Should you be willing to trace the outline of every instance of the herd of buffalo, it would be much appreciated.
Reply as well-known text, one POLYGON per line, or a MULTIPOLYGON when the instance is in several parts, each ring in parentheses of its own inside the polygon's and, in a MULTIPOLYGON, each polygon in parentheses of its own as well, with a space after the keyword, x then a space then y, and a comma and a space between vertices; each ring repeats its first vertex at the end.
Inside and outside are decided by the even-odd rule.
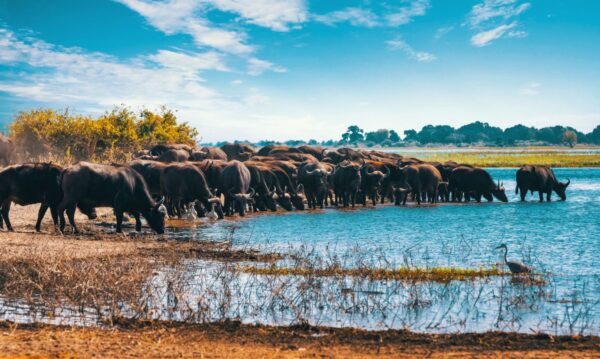
MULTIPOLYGON (((444 163, 428 162, 395 154, 346 148, 328 149, 311 146, 292 147, 279 145, 266 146, 258 150, 243 144, 226 144, 220 147, 205 147, 199 150, 186 145, 156 145, 138 154, 129 163, 108 165, 83 162, 64 168, 54 163, 30 163, 11 165, 0 170, 0 203, 1 207, 0 228, 5 221, 8 230, 12 230, 9 213, 12 202, 22 205, 41 203, 36 224, 37 232, 48 208, 54 222, 63 232, 65 227, 65 211, 74 232, 78 233, 74 216, 77 208, 91 219, 96 218, 95 207, 113 207, 116 218, 116 231, 121 232, 125 212, 136 219, 136 230, 141 231, 140 215, 144 217, 150 228, 159 233, 164 233, 165 216, 181 216, 191 212, 216 219, 237 214, 244 216, 247 210, 258 211, 276 211, 279 206, 287 211, 319 208, 330 205, 343 207, 391 202, 397 205, 404 205, 409 197, 416 202, 465 202, 497 199, 504 202, 508 201, 503 184, 494 182, 487 170, 450 161, 444 163)), ((540 200, 551 200, 551 193, 555 192, 562 200, 566 199, 566 189, 571 181, 559 182, 550 168, 542 166, 522 166, 517 172, 517 189, 523 201, 528 191, 538 191, 540 200)))

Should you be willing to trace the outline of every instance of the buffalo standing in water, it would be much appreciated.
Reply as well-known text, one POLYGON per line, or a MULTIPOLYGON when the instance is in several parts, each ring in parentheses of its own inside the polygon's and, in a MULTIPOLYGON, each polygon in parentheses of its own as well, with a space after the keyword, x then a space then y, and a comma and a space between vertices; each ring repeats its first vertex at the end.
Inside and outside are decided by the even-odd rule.
POLYGON ((225 197, 225 209, 226 215, 231 216, 236 209, 240 216, 245 216, 247 203, 254 197, 255 191, 250 188, 251 179, 251 175, 247 167, 239 161, 233 159, 227 166, 222 169, 220 176, 220 191, 225 197))
MULTIPOLYGON (((403 179, 404 187, 411 190, 418 204, 428 199, 431 204, 437 201, 438 186, 442 179, 440 172, 432 165, 428 164, 413 164, 403 168, 403 179)), ((402 204, 406 204, 406 196, 404 196, 402 204)))
POLYGON ((516 181, 517 183, 515 191, 516 195, 520 192, 521 201, 524 201, 527 191, 539 191, 539 201, 543 203, 543 195, 546 194, 547 201, 551 201, 551 195, 553 190, 563 201, 566 200, 566 188, 570 185, 570 180, 564 183, 559 182, 551 168, 544 166, 536 166, 524 165, 516 172, 516 181))
POLYGON ((503 202, 508 202, 505 190, 501 183, 496 184, 488 172, 481 168, 463 166, 459 166, 452 170, 449 176, 449 189, 452 193, 453 200, 459 198, 464 194, 465 201, 469 201, 471 194, 480 203, 482 196, 489 201, 493 201, 493 197, 503 202))

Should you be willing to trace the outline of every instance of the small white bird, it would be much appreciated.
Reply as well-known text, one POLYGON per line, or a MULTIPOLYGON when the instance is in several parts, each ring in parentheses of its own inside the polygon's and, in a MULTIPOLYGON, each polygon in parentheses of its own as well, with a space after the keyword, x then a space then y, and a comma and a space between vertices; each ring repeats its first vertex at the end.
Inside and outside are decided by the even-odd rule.
POLYGON ((197 213, 194 206, 194 203, 191 203, 188 207, 183 217, 186 220, 188 220, 192 221, 197 219, 197 213))
POLYGON ((218 216, 215 210, 215 208, 216 204, 214 203, 211 204, 211 209, 207 214, 207 218, 210 220, 217 220, 218 218, 218 216))

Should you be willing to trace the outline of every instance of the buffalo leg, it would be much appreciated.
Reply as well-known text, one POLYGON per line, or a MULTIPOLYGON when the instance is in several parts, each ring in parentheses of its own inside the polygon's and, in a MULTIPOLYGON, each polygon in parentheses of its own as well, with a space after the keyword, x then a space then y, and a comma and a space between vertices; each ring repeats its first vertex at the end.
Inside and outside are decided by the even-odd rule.
POLYGON ((551 202, 552 191, 551 190, 546 193, 547 202, 551 202))
MULTIPOLYGON (((123 212, 121 209, 120 209, 115 209, 116 223, 116 232, 118 233, 122 233, 123 212)), ((136 222, 136 226, 137 228, 137 224, 136 222)))
POLYGON ((525 188, 521 188, 519 189, 520 191, 520 197, 522 202, 525 201, 526 196, 527 192, 527 189, 525 188))
POLYGON ((140 215, 138 212, 134 212, 133 214, 136 222, 135 227, 135 228, 137 232, 141 232, 142 226, 141 222, 140 215))
MULTIPOLYGON (((79 231, 75 224, 75 220, 74 215, 75 217, 76 204, 71 204, 73 205, 69 205, 66 209, 66 211, 69 221, 69 222, 72 227, 74 233, 78 234, 80 232, 79 231)), ((61 230, 64 229, 64 220, 63 218, 63 222, 61 230)))
POLYGON ((38 213, 38 215, 35 227, 36 231, 36 232, 40 232, 41 228, 41 223, 46 212, 48 208, 48 205, 44 203, 43 202, 40 206, 38 213))
POLYGON ((10 222, 9 215, 11 203, 12 201, 8 199, 2 203, 2 205, 1 214, 4 220, 5 223, 6 221, 7 230, 12 232, 13 230, 12 226, 10 222))
POLYGON ((539 201, 542 202, 544 201, 543 196, 544 198, 544 193, 541 191, 539 191, 539 201))

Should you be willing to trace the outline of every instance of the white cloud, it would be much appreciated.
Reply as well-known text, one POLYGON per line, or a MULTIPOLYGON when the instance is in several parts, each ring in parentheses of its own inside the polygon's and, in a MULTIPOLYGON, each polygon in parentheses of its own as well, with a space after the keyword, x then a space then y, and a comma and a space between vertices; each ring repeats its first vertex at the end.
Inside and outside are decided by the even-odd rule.
POLYGON ((426 63, 434 61, 437 57, 434 54, 426 52, 418 51, 414 49, 402 39, 395 39, 393 40, 386 41, 386 43, 391 50, 398 50, 402 51, 410 58, 420 62, 426 62, 426 63))
POLYGON ((245 44, 245 34, 238 31, 226 30, 213 27, 208 20, 198 16, 199 11, 203 8, 204 3, 200 1, 190 0, 173 0, 159 1, 137 0, 116 0, 137 12, 147 20, 150 24, 166 34, 170 35, 179 33, 191 35, 196 44, 200 46, 208 46, 228 53, 241 54, 249 53, 253 51, 253 47, 249 45, 245 44))
POLYGON ((378 25, 378 20, 376 15, 370 10, 352 7, 322 15, 313 15, 314 20, 331 26, 343 22, 348 22, 355 26, 374 27, 378 25))
POLYGON ((434 38, 435 40, 439 39, 443 37, 449 33, 453 30, 454 30, 454 26, 450 26, 446 27, 438 28, 435 33, 434 38))
POLYGON ((495 40, 503 37, 516 38, 521 38, 528 35, 525 31, 517 29, 520 24, 516 21, 507 22, 518 16, 528 9, 532 5, 529 3, 519 3, 519 0, 484 0, 483 2, 475 5, 469 14, 467 21, 471 28, 478 32, 471 37, 471 44, 478 47, 486 46, 495 40))
POLYGON ((472 27, 476 27, 483 23, 498 17, 502 18, 506 20, 519 15, 529 8, 531 4, 529 3, 518 4, 519 0, 484 0, 483 2, 474 6, 470 12, 468 20, 471 26, 472 27))
POLYGON ((133 106, 143 106, 156 107, 164 104, 185 111, 192 111, 205 114, 221 107, 235 105, 230 99, 226 99, 213 89, 205 86, 198 70, 222 70, 226 68, 218 61, 218 56, 212 53, 200 54, 181 54, 164 50, 149 56, 141 56, 128 61, 121 61, 101 53, 91 53, 75 48, 61 48, 36 39, 20 40, 14 33, 0 28, 0 64, 26 66, 31 67, 24 75, 14 76, 6 76, 0 83, 0 90, 16 96, 43 103, 49 103, 53 105, 95 108, 101 111, 121 103, 133 106))
POLYGON ((412 21, 413 16, 414 17, 426 15, 425 14, 430 5, 430 0, 412 0, 408 6, 397 9, 389 13, 385 17, 388 25, 393 26, 398 26, 406 24, 412 21))
POLYGON ((285 68, 278 66, 268 61, 255 58, 250 58, 247 62, 248 66, 247 73, 253 76, 257 76, 261 74, 266 71, 271 71, 280 73, 287 72, 285 68))
POLYGON ((207 70, 230 71, 224 63, 223 56, 215 52, 199 53, 188 53, 176 52, 168 50, 160 50, 155 54, 148 56, 148 59, 166 68, 195 72, 201 70, 207 70))
POLYGON ((501 25, 497 27, 490 30, 480 32, 471 37, 471 44, 478 47, 482 47, 488 45, 493 41, 501 37, 505 34, 511 29, 518 25, 514 22, 506 25, 501 25))
POLYGON ((541 86, 539 83, 535 82, 531 82, 523 86, 519 91, 520 95, 530 96, 534 96, 539 94, 539 90, 541 86))
POLYGON ((207 0, 206 2, 220 10, 229 12, 233 12, 238 14, 249 23, 272 29, 276 31, 288 31, 291 25, 303 23, 307 18, 307 13, 306 6, 303 0, 289 0, 285 1, 279 0, 254 0, 250 1, 230 0, 207 0))

